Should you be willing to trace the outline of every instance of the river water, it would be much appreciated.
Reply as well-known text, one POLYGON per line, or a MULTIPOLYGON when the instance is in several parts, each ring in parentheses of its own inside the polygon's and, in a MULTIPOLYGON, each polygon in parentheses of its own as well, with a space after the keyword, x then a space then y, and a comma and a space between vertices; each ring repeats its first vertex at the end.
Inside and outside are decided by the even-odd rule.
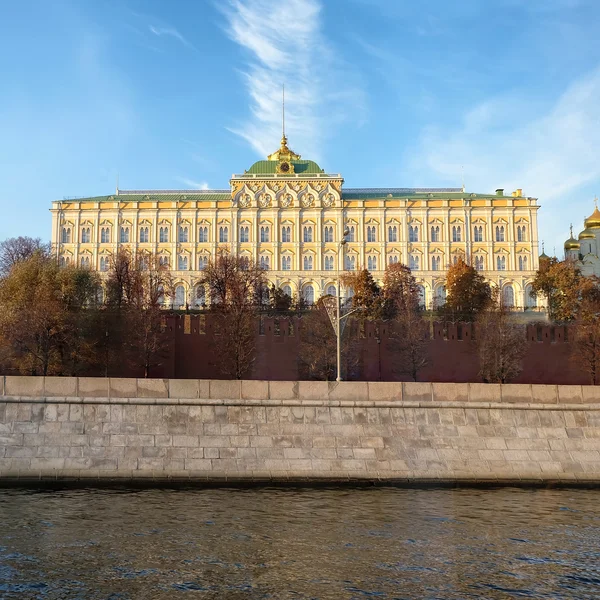
POLYGON ((155 599, 170 598, 241 599, 568 598, 600 598, 600 491, 585 490, 461 489, 285 489, 265 488, 201 490, 68 490, 56 491, 0 490, 0 598, 83 599, 155 599))

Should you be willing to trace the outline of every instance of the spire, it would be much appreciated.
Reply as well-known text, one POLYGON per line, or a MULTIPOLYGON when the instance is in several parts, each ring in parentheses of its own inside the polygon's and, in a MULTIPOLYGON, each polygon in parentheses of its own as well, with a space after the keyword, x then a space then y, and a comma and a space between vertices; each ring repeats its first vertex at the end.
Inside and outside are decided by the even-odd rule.
POLYGON ((285 86, 283 83, 282 88, 282 138, 285 138, 285 90, 285 86))
POLYGON ((571 222, 570 227, 570 236, 572 239, 573 235, 573 226, 571 222))

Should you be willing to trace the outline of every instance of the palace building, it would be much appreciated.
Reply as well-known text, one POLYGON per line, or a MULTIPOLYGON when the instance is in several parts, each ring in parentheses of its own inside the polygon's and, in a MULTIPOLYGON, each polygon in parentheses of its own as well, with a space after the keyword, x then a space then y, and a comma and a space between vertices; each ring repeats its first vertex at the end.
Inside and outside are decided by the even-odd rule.
POLYGON ((103 272, 109 269, 111 255, 121 247, 155 253, 173 272, 177 282, 175 308, 203 305, 203 291, 197 287, 204 267, 221 253, 233 253, 256 261, 266 269, 269 281, 294 297, 301 294, 309 303, 326 294, 334 294, 339 273, 366 267, 380 283, 387 264, 400 262, 409 266, 420 283, 424 305, 433 307, 445 298, 444 280, 447 266, 464 256, 493 284, 501 289, 506 305, 522 308, 534 306, 535 301, 528 293, 538 265, 537 198, 525 197, 520 189, 506 196, 501 188, 493 194, 468 193, 462 188, 344 188, 342 174, 327 173, 314 162, 302 159, 290 149, 284 133, 279 149, 241 174, 233 175, 226 190, 118 190, 112 195, 55 201, 52 205, 52 246, 60 265, 76 264, 103 272), (341 243, 345 229, 349 230, 345 245, 341 243))

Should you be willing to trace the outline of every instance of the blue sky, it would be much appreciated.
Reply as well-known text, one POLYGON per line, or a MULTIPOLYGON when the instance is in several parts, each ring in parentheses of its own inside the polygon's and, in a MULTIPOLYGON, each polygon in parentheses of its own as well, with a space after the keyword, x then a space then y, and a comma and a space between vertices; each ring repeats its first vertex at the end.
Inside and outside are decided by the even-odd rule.
POLYGON ((365 0, 136 0, 21 0, 0 6, 0 239, 21 234, 50 238, 50 201, 70 196, 112 194, 118 173, 121 189, 227 188, 229 178, 279 146, 281 84, 286 85, 286 127, 291 147, 305 158, 316 159, 326 171, 342 173, 349 187, 461 186, 462 170, 468 192, 490 192, 501 186, 509 192, 518 187, 540 199, 540 239, 560 254, 570 221, 578 233, 584 217, 592 212, 594 194, 600 194, 600 35, 600 3, 596 0, 365 0))

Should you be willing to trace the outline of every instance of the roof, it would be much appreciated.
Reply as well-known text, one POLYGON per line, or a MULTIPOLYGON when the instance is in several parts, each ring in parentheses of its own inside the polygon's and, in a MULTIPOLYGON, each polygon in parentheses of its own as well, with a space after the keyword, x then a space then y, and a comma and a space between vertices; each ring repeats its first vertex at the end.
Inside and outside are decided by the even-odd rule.
MULTIPOLYGON (((305 160, 292 160, 290 161, 294 168, 294 174, 289 174, 292 176, 295 174, 316 174, 324 172, 315 161, 305 160)), ((268 160, 261 160, 256 162, 247 170, 246 174, 275 174, 278 165, 278 161, 268 160)))
POLYGON ((463 191, 462 188, 345 188, 342 193, 343 199, 376 199, 388 197, 397 198, 428 198, 432 197, 461 199, 467 197, 492 197, 497 198, 496 194, 470 194, 463 191))
POLYGON ((230 190, 218 189, 215 190, 120 190, 118 194, 90 197, 63 198, 63 201, 67 202, 71 201, 84 202, 126 202, 155 201, 168 202, 192 200, 208 201, 231 200, 231 194, 230 190))

